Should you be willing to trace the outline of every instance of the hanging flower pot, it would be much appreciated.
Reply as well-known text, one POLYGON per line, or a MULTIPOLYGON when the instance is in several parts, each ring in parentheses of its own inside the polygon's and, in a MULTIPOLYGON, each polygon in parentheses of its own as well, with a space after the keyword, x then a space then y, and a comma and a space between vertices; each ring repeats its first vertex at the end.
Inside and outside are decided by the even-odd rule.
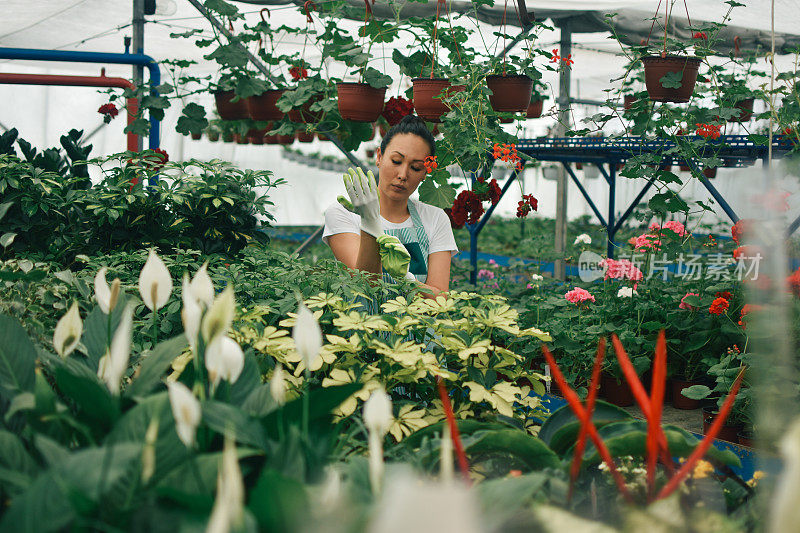
POLYGON ((413 78, 413 101, 414 107, 420 117, 431 122, 441 122, 441 116, 449 111, 449 107, 439 96, 443 91, 447 90, 446 95, 450 96, 455 93, 466 89, 466 85, 451 85, 450 80, 439 78, 413 78))
POLYGON ((701 59, 696 57, 674 56, 648 56, 642 58, 645 72, 645 83, 650 99, 656 101, 682 103, 688 102, 692 94, 697 78, 697 74, 701 59), (661 81, 665 76, 676 73, 681 75, 680 87, 664 86, 661 81))
POLYGON ((526 111, 526 118, 533 119, 541 117, 543 110, 543 100, 538 99, 536 100, 532 100, 529 104, 526 111))
POLYGON ((290 135, 277 135, 277 143, 283 145, 290 145, 294 142, 295 136, 294 134, 290 135))
POLYGON ((575 169, 578 170, 582 170, 583 168, 583 164, 579 162, 577 163, 575 163, 575 169))
POLYGON ((190 135, 192 140, 200 140, 202 137, 202 133, 191 133, 190 135))
POLYGON ((375 88, 368 84, 364 83, 343 82, 337 84, 338 108, 341 115, 344 119, 359 122, 373 122, 378 119, 383 109, 386 88, 375 88))
POLYGON ((501 117, 499 121, 503 124, 509 124, 514 122, 514 118, 512 117, 501 117))
POLYGON ((625 95, 624 97, 624 101, 623 106, 624 110, 628 110, 632 108, 634 104, 637 100, 637 97, 634 95, 625 95))
POLYGON ((207 139, 211 142, 215 142, 219 141, 220 135, 221 134, 217 131, 207 131, 206 133, 207 139))
POLYGON ((299 108, 295 108, 286 113, 291 121, 297 123, 316 123, 321 119, 322 113, 319 111, 310 111, 310 106, 316 102, 320 101, 322 99, 322 95, 317 95, 311 97, 308 101, 299 108))
POLYGON ((237 144, 244 145, 249 144, 249 141, 246 135, 242 135, 238 133, 234 133, 236 134, 233 134, 233 141, 237 144))
POLYGON ((257 121, 274 121, 281 120, 285 114, 277 107, 276 102, 284 93, 284 89, 266 90, 260 95, 250 97, 246 99, 246 104, 250 118, 257 121))
POLYGON ((533 85, 533 81, 530 77, 523 75, 511 75, 507 76, 499 75, 490 75, 486 77, 487 86, 493 92, 489 97, 492 108, 498 112, 525 112, 530 104, 533 85))
POLYGON ((739 110, 739 117, 733 117, 728 119, 728 122, 737 123, 747 122, 751 120, 753 113, 754 102, 755 98, 746 98, 735 103, 733 107, 739 110))
POLYGON ((556 165, 549 166, 543 167, 542 171, 544 179, 550 181, 558 181, 559 169, 556 165))
POLYGON ((270 130, 266 129, 268 128, 260 129, 250 128, 247 133, 247 139, 250 144, 259 145, 263 145, 266 132, 270 130))
POLYGON ((702 172, 705 177, 709 179, 715 178, 717 173, 717 167, 706 167, 708 168, 704 168, 702 172))
POLYGON ((307 132, 304 130, 297 129, 296 133, 296 137, 299 142, 304 143, 309 143, 313 141, 315 136, 315 132, 307 132))
POLYGON ((217 91, 213 93, 215 98, 216 105, 218 113, 221 119, 226 120, 240 120, 249 118, 248 112, 245 99, 238 99, 236 102, 230 101, 237 96, 233 90, 217 91))

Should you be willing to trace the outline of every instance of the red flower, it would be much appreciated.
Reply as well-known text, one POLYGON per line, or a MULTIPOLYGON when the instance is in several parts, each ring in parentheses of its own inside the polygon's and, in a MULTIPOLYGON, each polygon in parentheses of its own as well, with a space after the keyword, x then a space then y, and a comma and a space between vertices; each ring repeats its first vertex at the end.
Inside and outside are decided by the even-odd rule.
POLYGON ((717 125, 696 123, 697 128, 696 133, 698 135, 707 138, 716 139, 721 136, 720 130, 722 125, 717 125))
POLYGON ((308 73, 307 69, 303 68, 300 66, 293 66, 289 71, 293 81, 298 81, 302 79, 306 79, 308 77, 308 73))
POLYGON ((414 110, 413 102, 402 97, 391 97, 385 104, 381 115, 386 119, 390 126, 393 126, 400 122, 404 116, 412 114, 414 110))
POLYGON ((522 164, 521 159, 517 152, 515 144, 495 143, 493 146, 493 156, 495 160, 499 160, 505 162, 510 167, 516 168, 522 170, 522 164))
POLYGON ((726 312, 730 305, 729 301, 726 298, 719 297, 714 300, 709 308, 710 313, 719 315, 726 312))
POLYGON ((733 241, 738 245, 741 244, 740 241, 745 231, 745 224, 743 220, 739 220, 738 222, 731 227, 731 233, 733 241))
POLYGON ((484 211, 481 201, 473 191, 469 190, 462 190, 454 201, 453 207, 446 211, 451 221, 452 228, 461 228, 467 223, 476 225, 484 211))
POLYGON ((427 156, 424 161, 423 164, 426 170, 426 174, 430 174, 439 167, 437 161, 436 156, 427 156))
POLYGON ((698 39, 707 40, 707 34, 704 32, 696 32, 692 35, 694 39, 698 39))
POLYGON ((799 268, 791 274, 787 279, 791 290, 795 296, 800 297, 800 268, 799 268))
POLYGON ((502 191, 499 185, 496 180, 497 179, 492 179, 489 183, 489 198, 492 204, 492 205, 496 205, 500 199, 502 191))
POLYGON ((741 310, 740 317, 738 323, 744 330, 746 327, 746 323, 745 319, 746 315, 753 311, 761 310, 762 306, 754 304, 745 304, 741 310))
POLYGON ((538 200, 534 198, 532 194, 523 195, 523 199, 518 202, 518 206, 516 214, 517 218, 524 218, 529 214, 531 210, 536 211, 538 210, 538 200))
POLYGON ((715 297, 723 298, 729 301, 733 299, 732 294, 728 291, 723 291, 715 293, 715 297))
POLYGON ((104 116, 104 122, 108 123, 119 114, 119 112, 115 105, 110 103, 101 105, 98 109, 98 112, 104 116))
POLYGON ((567 54, 569 55, 565 58, 562 58, 562 63, 564 63, 570 66, 574 63, 574 60, 571 59, 571 54, 567 54))
POLYGON ((560 60, 561 60, 558 49, 553 49, 552 52, 552 56, 550 60, 551 63, 556 63, 560 60))

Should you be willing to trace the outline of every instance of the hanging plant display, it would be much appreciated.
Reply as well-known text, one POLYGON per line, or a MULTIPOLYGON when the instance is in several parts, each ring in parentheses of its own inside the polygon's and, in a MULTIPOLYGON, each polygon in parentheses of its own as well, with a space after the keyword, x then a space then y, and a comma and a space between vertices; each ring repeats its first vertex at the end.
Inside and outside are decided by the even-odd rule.
POLYGON ((533 80, 526 75, 519 74, 513 75, 489 75, 486 79, 487 85, 492 93, 489 97, 492 108, 498 112, 526 112, 531 103, 531 98, 533 86, 533 80))
POLYGON ((701 62, 701 58, 673 55, 664 56, 647 56, 642 58, 645 72, 645 82, 649 98, 654 101, 681 103, 688 102, 692 95, 697 79, 698 70, 701 62))
POLYGON ((343 82, 337 84, 338 108, 340 113, 344 119, 360 122, 374 122, 380 115, 384 106, 384 98, 387 87, 376 88, 366 83, 343 82))

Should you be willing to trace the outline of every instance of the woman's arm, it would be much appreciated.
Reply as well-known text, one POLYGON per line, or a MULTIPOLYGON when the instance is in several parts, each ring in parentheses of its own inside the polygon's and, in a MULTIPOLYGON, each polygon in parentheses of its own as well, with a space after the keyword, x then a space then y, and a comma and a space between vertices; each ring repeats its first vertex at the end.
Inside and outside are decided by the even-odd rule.
POLYGON ((352 233, 341 233, 328 236, 328 243, 336 259, 340 261, 350 268, 356 269, 376 274, 382 273, 377 241, 372 235, 361 231, 359 235, 352 233))
POLYGON ((440 292, 445 292, 449 290, 451 262, 452 255, 450 251, 440 251, 432 253, 428 256, 428 274, 424 286, 433 291, 433 297, 437 296, 440 292))

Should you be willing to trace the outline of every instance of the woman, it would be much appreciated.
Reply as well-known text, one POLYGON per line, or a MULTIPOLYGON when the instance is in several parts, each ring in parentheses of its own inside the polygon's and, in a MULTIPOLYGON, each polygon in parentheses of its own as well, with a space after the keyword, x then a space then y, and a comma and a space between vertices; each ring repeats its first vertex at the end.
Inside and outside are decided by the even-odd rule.
MULTIPOLYGON (((365 194, 354 198, 352 188, 348 187, 357 215, 336 202, 326 210, 323 239, 331 248, 336 258, 349 267, 377 274, 382 273, 377 237, 383 233, 397 237, 411 256, 409 272, 435 295, 449 289, 451 258, 458 251, 448 217, 443 210, 409 198, 428 174, 424 165, 426 157, 435 155, 435 142, 424 122, 419 117, 408 115, 386 133, 376 154, 376 162, 379 172, 376 192, 371 191, 369 183, 357 184, 355 190, 365 194)), ((363 180, 368 183, 372 176, 370 172, 363 180)), ((383 273, 384 280, 393 280, 387 273, 383 273)))

